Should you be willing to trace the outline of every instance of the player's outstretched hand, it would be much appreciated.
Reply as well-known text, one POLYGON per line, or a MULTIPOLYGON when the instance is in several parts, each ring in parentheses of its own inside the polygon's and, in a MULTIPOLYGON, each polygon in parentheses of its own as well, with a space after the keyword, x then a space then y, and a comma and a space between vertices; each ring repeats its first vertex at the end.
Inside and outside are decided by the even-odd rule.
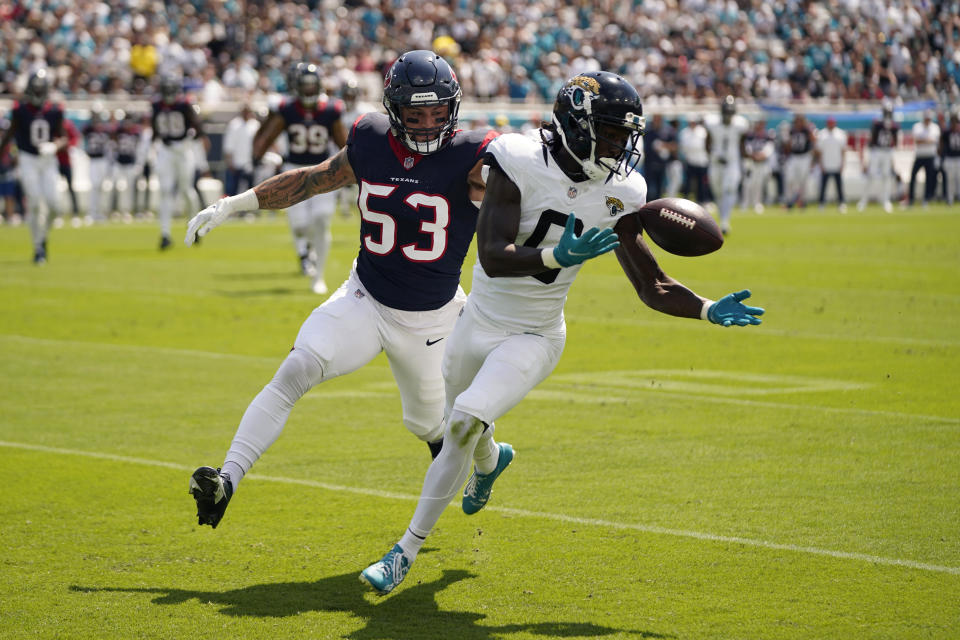
POLYGON ((743 290, 725 296, 719 300, 711 304, 707 312, 707 317, 710 322, 727 327, 735 325, 742 326, 761 324, 761 320, 758 316, 763 315, 765 310, 763 308, 744 305, 742 301, 750 297, 752 293, 748 290, 743 290))
POLYGON ((575 234, 575 227, 576 219, 573 213, 570 213, 562 236, 558 244, 553 251, 556 260, 563 268, 575 265, 608 252, 620 245, 615 232, 612 228, 600 229, 593 227, 586 231, 579 238, 575 234))
POLYGON ((227 198, 222 198, 215 203, 207 207, 197 214, 189 221, 185 239, 185 245, 190 246, 199 238, 205 235, 214 228, 220 225, 231 213, 230 207, 226 204, 227 198))

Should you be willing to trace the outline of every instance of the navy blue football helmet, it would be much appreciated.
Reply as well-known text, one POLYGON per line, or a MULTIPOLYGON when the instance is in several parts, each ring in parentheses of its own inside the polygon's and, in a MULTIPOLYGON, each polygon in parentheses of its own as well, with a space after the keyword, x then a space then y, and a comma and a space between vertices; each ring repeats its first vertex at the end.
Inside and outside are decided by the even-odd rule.
POLYGON ((389 117, 392 132, 402 144, 412 151, 422 154, 434 153, 442 148, 450 141, 456 128, 461 97, 461 89, 455 74, 449 64, 434 52, 425 50, 414 50, 401 55, 385 75, 383 103, 389 117), (437 106, 446 104, 449 108, 447 120, 440 126, 421 129, 407 129, 400 110, 405 107, 437 106), (431 138, 426 141, 415 141, 412 136, 431 138))
POLYGON ((24 96, 29 103, 38 107, 42 106, 46 101, 49 94, 50 84, 49 76, 46 69, 38 69, 29 76, 24 92, 24 96))

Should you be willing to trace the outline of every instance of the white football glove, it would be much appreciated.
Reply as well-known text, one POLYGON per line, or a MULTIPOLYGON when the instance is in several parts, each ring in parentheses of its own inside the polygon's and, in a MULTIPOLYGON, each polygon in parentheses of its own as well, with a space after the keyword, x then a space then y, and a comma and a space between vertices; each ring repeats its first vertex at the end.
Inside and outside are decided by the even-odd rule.
POLYGON ((184 243, 190 247, 198 237, 202 237, 221 224, 231 215, 238 212, 255 211, 259 209, 258 199, 254 191, 250 189, 244 193, 220 199, 197 214, 189 221, 184 243))
POLYGON ((56 143, 48 141, 39 144, 38 149, 40 155, 45 156, 50 156, 56 154, 57 151, 57 147, 56 143))

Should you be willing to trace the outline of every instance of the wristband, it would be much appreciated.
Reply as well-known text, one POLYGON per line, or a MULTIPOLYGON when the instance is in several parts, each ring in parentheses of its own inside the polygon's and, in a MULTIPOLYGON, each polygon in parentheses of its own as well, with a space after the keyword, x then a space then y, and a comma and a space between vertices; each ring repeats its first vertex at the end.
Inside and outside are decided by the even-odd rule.
POLYGON ((252 188, 229 199, 231 212, 246 211, 256 211, 260 209, 259 199, 252 188))
POLYGON ((713 300, 705 299, 700 314, 700 320, 707 320, 710 307, 715 303, 713 300))
POLYGON ((563 267, 556 259, 553 247, 543 248, 541 252, 541 259, 545 267, 552 269, 558 269, 563 267))

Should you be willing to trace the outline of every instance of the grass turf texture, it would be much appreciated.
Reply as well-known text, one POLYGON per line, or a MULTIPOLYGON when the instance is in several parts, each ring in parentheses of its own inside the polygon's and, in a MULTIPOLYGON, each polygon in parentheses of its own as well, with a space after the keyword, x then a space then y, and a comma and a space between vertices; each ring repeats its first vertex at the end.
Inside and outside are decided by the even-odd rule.
MULTIPOLYGON (((638 302, 612 255, 584 267, 567 303, 568 343, 557 372, 498 423, 498 438, 514 444, 519 457, 499 482, 488 510, 468 518, 455 506, 446 513, 401 588, 383 600, 362 589, 356 575, 391 546, 409 521, 429 458, 427 448, 402 429, 398 397, 385 359, 314 389, 297 405, 283 435, 245 480, 217 531, 197 526, 186 482, 193 467, 220 463, 243 410, 276 369, 317 298, 299 273, 283 218, 225 225, 195 247, 158 252, 156 226, 143 224, 54 230, 48 266, 33 267, 26 228, 0 228, 0 361, 4 390, 0 403, 0 514, 4 541, 0 586, 0 638, 180 638, 191 637, 352 638, 954 638, 960 629, 960 403, 957 399, 960 301, 960 210, 932 207, 926 211, 740 215, 724 249, 706 258, 677 258, 654 249, 666 271, 708 297, 747 287, 768 313, 761 327, 730 329, 659 315, 638 302)), ((337 220, 328 279, 332 289, 346 276, 357 247, 356 221, 337 220)))

